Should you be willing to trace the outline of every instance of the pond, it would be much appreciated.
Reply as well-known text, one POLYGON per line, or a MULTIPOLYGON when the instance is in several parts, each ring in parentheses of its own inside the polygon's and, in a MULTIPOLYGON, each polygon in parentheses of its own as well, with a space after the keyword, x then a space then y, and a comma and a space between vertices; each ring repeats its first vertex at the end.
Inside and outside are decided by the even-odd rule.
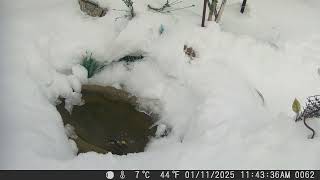
POLYGON ((79 153, 91 151, 95 151, 101 153, 105 153, 110 152, 114 154, 123 155, 128 153, 141 152, 144 150, 151 137, 154 137, 158 126, 154 125, 155 121, 152 117, 145 113, 137 110, 136 97, 130 96, 127 92, 110 87, 105 87, 93 85, 84 85, 82 88, 82 97, 85 103, 84 105, 78 106, 74 106, 71 115, 64 107, 64 103, 58 104, 57 109, 61 115, 65 125, 69 124, 73 126, 77 137, 74 139, 78 147, 79 153))

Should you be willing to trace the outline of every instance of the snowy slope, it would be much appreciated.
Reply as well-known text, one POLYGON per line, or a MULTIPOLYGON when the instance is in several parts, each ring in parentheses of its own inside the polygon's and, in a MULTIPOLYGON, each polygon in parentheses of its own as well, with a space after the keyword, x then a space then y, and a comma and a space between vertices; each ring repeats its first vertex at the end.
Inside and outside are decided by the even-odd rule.
MULTIPOLYGON (((291 103, 296 97, 302 101, 309 95, 318 94, 320 86, 320 78, 317 72, 320 62, 320 25, 318 21, 320 4, 317 0, 284 0, 280 1, 260 0, 249 1, 249 7, 244 15, 239 14, 239 1, 235 0, 228 2, 221 24, 208 23, 206 28, 200 28, 202 1, 187 0, 178 6, 196 4, 195 8, 179 11, 169 14, 159 14, 147 10, 146 4, 160 5, 163 1, 157 0, 134 0, 137 17, 129 21, 123 18, 115 21, 116 17, 122 16, 123 12, 109 11, 106 16, 99 18, 88 17, 80 11, 76 0, 53 0, 49 1, 33 0, 2 0, 1 5, 1 43, 1 76, 2 91, 1 110, 1 139, 0 168, 29 169, 120 169, 125 168, 168 169, 258 168, 307 168, 318 169, 320 165, 318 150, 320 146, 319 135, 312 139, 306 139, 309 132, 302 124, 293 122, 294 115, 291 111, 291 103), (131 93, 143 98, 158 99, 160 103, 151 107, 161 115, 161 122, 169 125, 174 129, 167 138, 153 140, 149 145, 146 152, 121 156, 109 154, 85 153, 77 156, 73 146, 66 137, 61 118, 54 105, 54 101, 59 95, 67 97, 79 95, 71 91, 73 87, 83 81, 70 71, 79 63, 81 56, 89 49, 96 57, 110 61, 126 54, 141 51, 148 53, 146 61, 135 63, 129 69, 121 65, 110 66, 88 82, 102 85, 123 86, 131 93), (183 52, 184 43, 196 49, 198 56, 194 61, 190 62, 183 52), (160 37, 159 28, 162 23, 166 29, 160 37), (264 98, 264 103, 257 92, 261 92, 264 98), (267 10, 272 8, 272 14, 267 10)), ((99 0, 100 4, 111 9, 125 9, 122 1, 99 0)), ((311 120, 310 125, 320 132, 320 120, 311 120)))

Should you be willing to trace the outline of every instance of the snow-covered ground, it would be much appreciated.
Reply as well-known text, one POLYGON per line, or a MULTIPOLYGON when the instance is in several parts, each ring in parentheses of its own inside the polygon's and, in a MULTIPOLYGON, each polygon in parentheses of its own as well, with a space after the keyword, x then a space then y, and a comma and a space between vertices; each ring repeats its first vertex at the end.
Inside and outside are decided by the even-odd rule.
MULTIPOLYGON (((103 18, 92 18, 82 13, 76 0, 1 0, 0 5, 0 73, 1 92, 0 169, 130 169, 134 168, 161 169, 284 168, 320 169, 320 136, 316 135, 314 139, 307 139, 310 132, 301 122, 295 123, 291 105, 295 97, 303 102, 307 96, 320 93, 320 78, 318 71, 320 64, 320 2, 316 0, 249 0, 245 15, 240 15, 240 0, 229 0, 220 24, 208 22, 205 28, 200 27, 202 8, 202 0, 186 0, 178 6, 195 4, 196 7, 165 14, 155 13, 147 10, 147 4, 160 5, 165 0, 133 0, 137 16, 130 21, 123 18, 115 21, 115 17, 124 16, 123 12, 110 10, 103 18), (151 107, 161 115, 161 122, 170 125, 173 129, 172 133, 166 138, 152 140, 145 152, 120 156, 109 154, 86 153, 77 155, 73 145, 66 136, 61 118, 54 105, 54 101, 59 95, 67 97, 79 95, 71 90, 86 81, 76 71, 82 55, 87 51, 93 52, 98 59, 113 60, 127 54, 142 51, 148 54, 144 61, 132 64, 129 69, 120 64, 108 67, 91 79, 89 83, 119 87, 124 86, 129 92, 142 98, 156 99, 161 102, 151 107), (182 50, 185 43, 196 50, 198 57, 190 62, 182 50), (159 36, 159 28, 162 24, 166 30, 159 36), (263 94, 264 102, 257 92, 263 94)), ((126 9, 121 0, 98 0, 101 5, 110 9, 126 9)), ((308 122, 316 131, 320 132, 320 122, 318 118, 308 122)))

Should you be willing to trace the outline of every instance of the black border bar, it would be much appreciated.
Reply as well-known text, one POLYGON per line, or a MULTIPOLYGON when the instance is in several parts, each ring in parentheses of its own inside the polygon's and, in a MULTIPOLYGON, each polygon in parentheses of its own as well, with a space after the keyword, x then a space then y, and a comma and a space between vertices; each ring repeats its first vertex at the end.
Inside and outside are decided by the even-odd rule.
POLYGON ((0 180, 23 180, 21 179, 41 180, 54 179, 58 180, 63 179, 74 180, 106 180, 110 179, 119 180, 166 180, 191 180, 195 179, 199 180, 214 179, 221 179, 251 180, 270 179, 311 179, 320 180, 320 170, 20 170, 0 170, 0 180))

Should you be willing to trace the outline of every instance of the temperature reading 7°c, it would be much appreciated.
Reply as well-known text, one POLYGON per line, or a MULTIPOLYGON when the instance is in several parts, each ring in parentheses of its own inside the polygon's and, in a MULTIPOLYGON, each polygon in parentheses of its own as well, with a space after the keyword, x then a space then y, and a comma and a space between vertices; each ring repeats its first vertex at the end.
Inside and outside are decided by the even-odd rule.
POLYGON ((149 179, 150 177, 150 172, 148 171, 141 171, 141 174, 140 171, 135 171, 136 173, 136 179, 139 179, 140 175, 143 176, 145 177, 143 178, 149 179))

